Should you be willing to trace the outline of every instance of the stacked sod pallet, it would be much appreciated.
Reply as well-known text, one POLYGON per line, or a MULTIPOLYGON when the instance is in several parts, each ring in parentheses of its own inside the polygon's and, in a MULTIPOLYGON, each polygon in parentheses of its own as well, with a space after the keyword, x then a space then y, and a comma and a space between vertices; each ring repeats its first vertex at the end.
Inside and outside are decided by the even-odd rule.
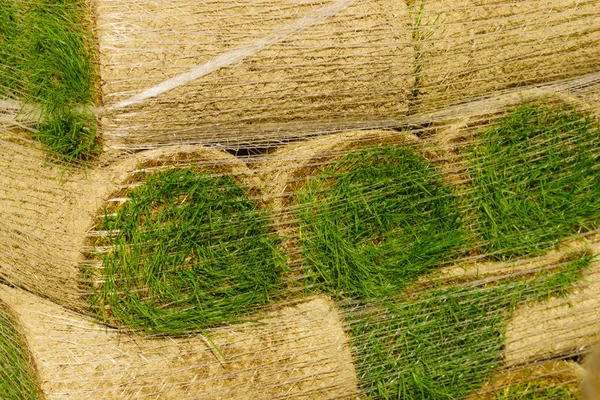
POLYGON ((567 1, 446 5, 436 2, 391 2, 342 0, 189 4, 181 0, 168 3, 97 1, 90 12, 85 3, 7 2, 2 14, 1 49, 1 142, 0 298, 19 322, 1 338, 20 345, 5 351, 13 369, 35 377, 11 355, 28 345, 39 374, 39 384, 26 384, 21 392, 63 398, 515 398, 566 398, 576 396, 580 378, 578 361, 600 337, 593 316, 598 304, 598 140, 598 19, 594 2, 567 1), (91 109, 98 113, 106 152, 101 153, 91 109), (93 15, 99 46, 97 60, 86 15, 93 15), (104 108, 95 108, 97 92, 103 95, 104 108), (288 143, 292 139, 319 134, 317 138, 288 143), (364 129, 328 135, 352 127, 364 129), (468 39, 454 32, 468 29, 468 39))

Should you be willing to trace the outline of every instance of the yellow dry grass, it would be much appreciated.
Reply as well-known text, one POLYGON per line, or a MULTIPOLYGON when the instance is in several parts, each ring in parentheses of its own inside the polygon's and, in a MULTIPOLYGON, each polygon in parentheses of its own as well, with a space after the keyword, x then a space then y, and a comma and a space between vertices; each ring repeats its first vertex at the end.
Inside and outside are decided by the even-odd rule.
POLYGON ((98 1, 95 12, 105 112, 101 119, 106 146, 120 148, 137 148, 177 142, 229 145, 249 143, 276 143, 285 138, 355 126, 373 125, 384 119, 399 118, 406 114, 412 85, 413 53, 407 7, 402 0, 339 0, 317 1, 291 0, 272 2, 245 0, 233 3, 225 1, 195 2, 185 0, 155 1, 98 1), (181 85, 154 97, 126 107, 121 103, 167 80, 183 76, 192 70, 198 74, 181 85))

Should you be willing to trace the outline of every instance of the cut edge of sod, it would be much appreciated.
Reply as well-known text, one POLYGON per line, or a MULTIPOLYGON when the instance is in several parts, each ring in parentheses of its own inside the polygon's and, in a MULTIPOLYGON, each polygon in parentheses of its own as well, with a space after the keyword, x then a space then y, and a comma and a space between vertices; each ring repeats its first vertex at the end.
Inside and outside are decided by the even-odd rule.
POLYGON ((308 179, 295 196, 299 229, 299 241, 302 249, 306 286, 314 290, 323 290, 336 296, 365 298, 385 297, 395 294, 413 279, 449 259, 454 252, 462 248, 464 235, 461 226, 458 203, 450 188, 445 184, 443 174, 407 143, 381 144, 375 147, 359 149, 347 149, 346 154, 319 168, 313 168, 308 179))
POLYGON ((567 237, 583 232, 587 232, 600 227, 600 198, 597 194, 600 189, 600 120, 562 101, 551 104, 547 98, 523 99, 521 104, 507 110, 504 116, 475 135, 478 141, 466 150, 467 163, 471 181, 471 192, 465 196, 469 206, 477 215, 474 226, 483 242, 482 251, 489 258, 495 260, 507 260, 540 254, 554 247, 567 237))
POLYGON ((30 353, 24 337, 19 333, 15 318, 11 313, 7 305, 0 300, 0 398, 7 399, 26 400, 43 398, 40 385, 32 355, 30 353))
POLYGON ((10 99, 18 99, 24 103, 22 114, 28 114, 27 109, 34 106, 35 112, 21 117, 35 119, 37 126, 32 136, 43 144, 48 152, 48 159, 69 164, 84 163, 97 157, 101 152, 102 148, 97 130, 96 116, 90 111, 92 106, 99 102, 97 67, 89 4, 80 0, 68 0, 59 6, 46 0, 38 0, 27 3, 7 0, 5 6, 0 9, 0 20, 3 24, 0 34, 0 62, 8 67, 0 71, 0 96, 10 99))
MULTIPOLYGON (((104 216, 99 217, 96 230, 105 234, 93 240, 93 245, 109 249, 103 254, 92 254, 91 258, 102 259, 102 273, 84 271, 85 279, 94 282, 89 300, 92 310, 106 323, 131 331, 143 331, 150 334, 176 336, 197 332, 221 325, 254 320, 256 314, 283 292, 284 257, 279 250, 279 239, 270 226, 269 216, 254 199, 254 195, 245 183, 242 175, 214 167, 193 166, 190 162, 188 167, 169 168, 148 172, 138 172, 131 179, 129 188, 115 195, 129 199, 123 204, 104 209, 104 216)), ((156 167, 161 162, 151 162, 150 167, 156 167)))

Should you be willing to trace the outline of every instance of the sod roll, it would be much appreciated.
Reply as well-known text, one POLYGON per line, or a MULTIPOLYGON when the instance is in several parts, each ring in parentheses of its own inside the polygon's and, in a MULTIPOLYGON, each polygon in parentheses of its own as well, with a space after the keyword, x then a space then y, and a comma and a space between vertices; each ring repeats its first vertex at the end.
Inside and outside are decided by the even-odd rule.
POLYGON ((594 231, 598 226, 599 216, 594 195, 600 187, 598 179, 597 144, 600 140, 599 122, 583 91, 577 97, 561 91, 535 89, 494 97, 449 115, 423 129, 422 138, 437 156, 444 171, 458 187, 463 204, 464 219, 473 235, 470 241, 474 247, 471 251, 499 260, 542 253, 574 234, 594 231))
POLYGON ((4 302, 0 300, 0 398, 20 400, 33 399, 41 398, 37 372, 26 342, 21 333, 21 328, 15 319, 9 307, 4 302))
POLYGON ((88 282, 90 307, 106 323, 128 329, 168 335, 179 335, 233 322, 247 321, 254 313, 273 301, 284 286, 284 258, 278 248, 278 239, 272 227, 271 217, 262 202, 259 182, 242 162, 229 154, 188 145, 187 151, 164 148, 145 153, 145 159, 121 184, 121 189, 112 194, 98 214, 95 227, 90 233, 87 264, 83 271, 84 280, 88 282))
POLYGON ((597 316, 600 308, 600 264, 597 259, 600 252, 600 243, 597 236, 590 246, 592 251, 596 258, 568 296, 555 298, 543 303, 524 306, 516 311, 507 327, 504 355, 505 361, 508 365, 516 365, 539 360, 554 358, 579 356, 586 353, 592 345, 600 341, 600 321, 597 316))
POLYGON ((102 0, 96 3, 95 14, 104 107, 101 123, 106 146, 120 148, 150 147, 175 142, 235 145, 240 144, 273 143, 285 138, 355 126, 377 125, 382 121, 406 115, 411 87, 414 56, 406 4, 402 1, 354 0, 259 2, 246 0, 233 4, 227 1, 195 2, 176 0, 167 2, 102 0))
POLYGON ((199 165, 215 171, 243 174, 248 171, 239 160, 229 154, 196 146, 178 146, 130 155, 85 169, 79 169, 45 161, 46 153, 38 144, 27 139, 23 132, 7 130, 0 143, 1 148, 0 163, 3 172, 0 176, 0 207, 3 217, 0 223, 0 275, 4 281, 84 312, 89 312, 90 285, 94 284, 99 262, 89 259, 91 231, 106 208, 123 201, 122 197, 115 199, 112 195, 127 188, 133 175, 140 173, 139 166, 162 159, 170 160, 173 165, 178 163, 199 165))
POLYGON ((487 95, 493 92, 543 82, 550 82, 596 72, 600 69, 600 19, 597 0, 549 0, 519 1, 489 0, 482 1, 462 0, 415 0, 410 2, 410 12, 413 23, 413 37, 415 41, 416 67, 416 106, 422 110, 440 109, 445 105, 465 102, 472 98, 487 95))
MULTIPOLYGON (((329 148, 321 148, 317 158, 309 159, 291 175, 297 180, 290 205, 298 222, 299 240, 304 259, 303 266, 307 275, 307 284, 353 297, 369 298, 392 295, 399 292, 407 283, 438 263, 444 263, 464 239, 458 219, 458 203, 451 190, 445 183, 443 173, 431 164, 415 144, 415 138, 403 133, 391 132, 387 134, 364 132, 360 134, 333 135, 328 144, 329 148)), ((309 141, 304 144, 314 150, 314 144, 309 141)))
POLYGON ((177 399, 193 398, 212 399, 265 399, 282 398, 305 399, 353 399, 357 397, 356 378, 352 369, 352 361, 339 315, 330 299, 323 297, 308 298, 302 303, 285 306, 264 316, 260 324, 239 324, 205 331, 203 335, 190 335, 181 339, 135 336, 107 328, 44 299, 18 289, 0 286, 0 297, 12 306, 22 323, 23 335, 28 341, 39 372, 42 389, 46 398, 177 399))

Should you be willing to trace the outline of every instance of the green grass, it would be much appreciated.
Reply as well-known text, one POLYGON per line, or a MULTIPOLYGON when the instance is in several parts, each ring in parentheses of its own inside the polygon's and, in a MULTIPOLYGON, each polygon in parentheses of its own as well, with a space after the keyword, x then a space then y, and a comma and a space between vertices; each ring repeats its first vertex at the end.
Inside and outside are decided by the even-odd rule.
POLYGON ((423 399, 442 400, 459 399, 475 393, 493 374, 501 365, 505 330, 512 312, 518 305, 545 300, 550 296, 564 295, 574 281, 581 279, 583 270, 589 266, 591 257, 585 253, 566 260, 555 270, 542 273, 528 279, 518 280, 514 279, 491 283, 476 282, 449 288, 435 289, 418 294, 417 298, 404 298, 378 306, 381 312, 348 320, 357 357, 357 369, 362 389, 369 399, 423 399))
POLYGON ((166 335, 179 335, 227 323, 243 321, 261 305, 267 304, 280 285, 284 262, 277 248, 277 241, 269 229, 267 217, 232 178, 226 175, 214 177, 203 171, 190 169, 174 169, 148 174, 143 185, 131 189, 124 195, 131 199, 109 212, 97 229, 114 231, 112 235, 102 239, 97 244, 112 246, 112 250, 103 257, 104 281, 91 297, 92 306, 103 319, 131 329, 166 335))
POLYGON ((26 400, 36 399, 40 397, 40 390, 36 380, 36 375, 30 359, 29 353, 21 336, 18 332, 11 317, 8 313, 4 305, 0 303, 0 398, 15 400, 21 399, 26 400))
POLYGON ((410 281, 450 257, 463 241, 463 233, 460 226, 458 202, 448 187, 443 183, 441 173, 413 150, 405 146, 388 145, 354 152, 315 172, 314 177, 297 195, 300 240, 303 252, 307 285, 338 295, 368 298, 390 295, 399 291, 410 281))
POLYGON ((41 108, 42 122, 39 127, 40 133, 36 135, 47 147, 51 155, 68 161, 89 159, 97 155, 100 150, 94 117, 78 110, 83 106, 93 104, 95 93, 90 47, 91 34, 85 2, 78 0, 34 0, 30 1, 0 0, 0 97, 17 99, 41 108))
POLYGON ((513 110, 483 133, 478 144, 471 149, 469 169, 472 179, 472 206, 480 216, 476 226, 484 242, 483 251, 495 259, 506 259, 537 254, 555 245, 562 239, 577 232, 593 230, 600 225, 600 126, 598 120, 567 106, 558 107, 542 103, 526 103, 513 110))

